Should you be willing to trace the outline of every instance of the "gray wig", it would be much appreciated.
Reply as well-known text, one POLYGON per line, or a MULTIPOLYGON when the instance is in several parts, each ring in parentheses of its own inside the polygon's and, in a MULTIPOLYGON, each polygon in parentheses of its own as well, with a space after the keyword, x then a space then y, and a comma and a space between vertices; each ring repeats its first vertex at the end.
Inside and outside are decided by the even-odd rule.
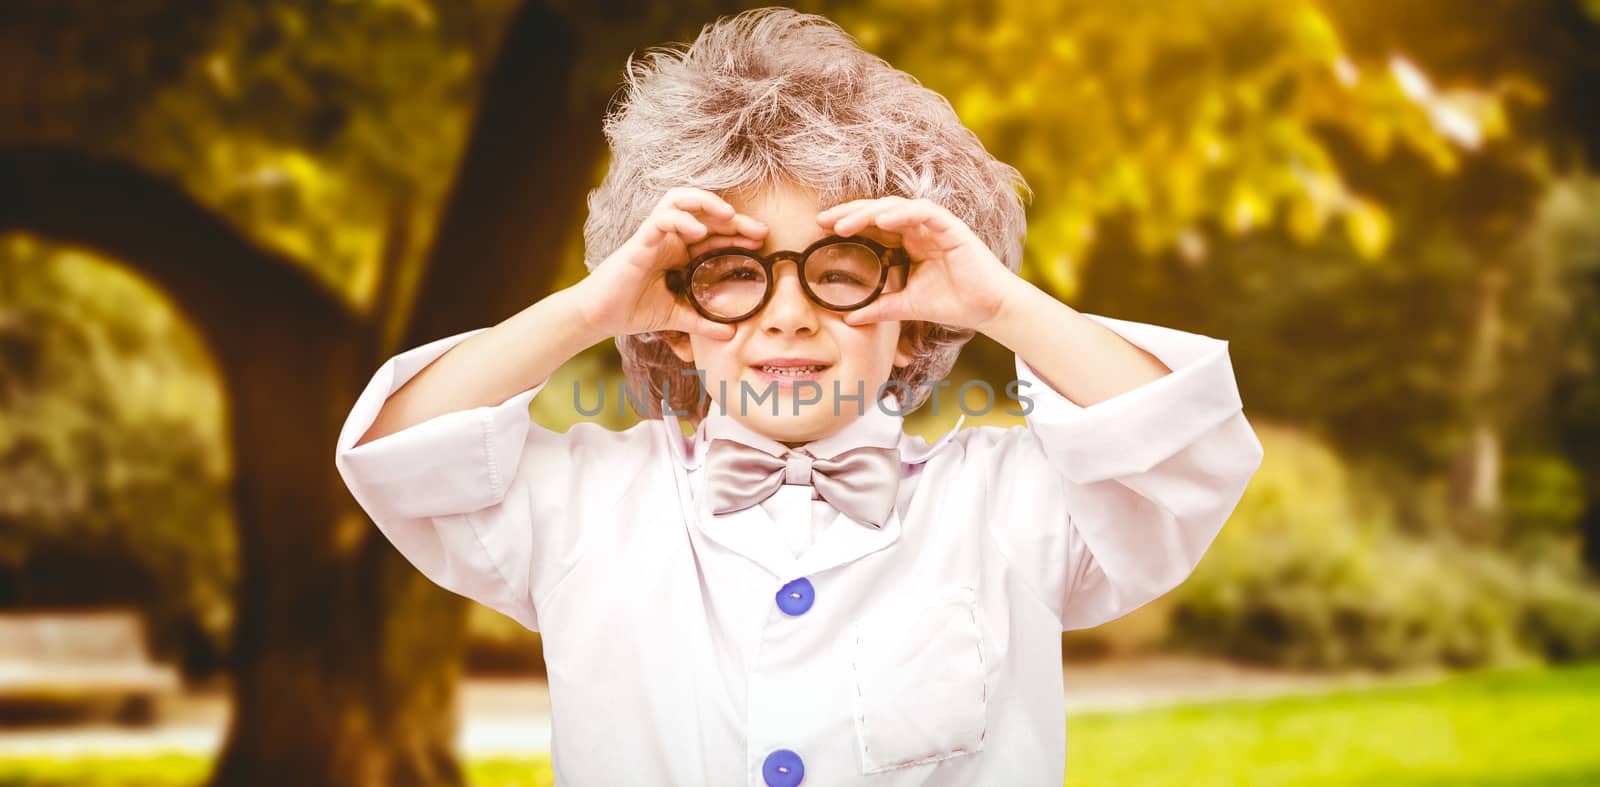
MULTIPOLYGON (((622 100, 608 110, 603 126, 612 154, 605 180, 589 194, 584 234, 586 267, 591 270, 622 246, 671 187, 687 185, 723 195, 752 192, 777 182, 796 182, 817 191, 821 208, 850 200, 894 195, 930 199, 964 221, 1011 272, 1020 270, 1026 226, 1023 197, 1032 193, 1017 168, 997 160, 961 121, 947 99, 858 45, 855 39, 828 18, 780 7, 752 9, 708 24, 686 51, 657 47, 628 58, 622 100)), ((646 418, 659 418, 662 399, 698 424, 708 407, 686 365, 657 332, 615 338, 630 387, 648 393, 646 418)), ((925 403, 933 383, 947 376, 973 330, 912 320, 902 324, 902 336, 910 339, 913 361, 890 376, 910 388, 892 385, 899 411, 910 412, 925 403)))

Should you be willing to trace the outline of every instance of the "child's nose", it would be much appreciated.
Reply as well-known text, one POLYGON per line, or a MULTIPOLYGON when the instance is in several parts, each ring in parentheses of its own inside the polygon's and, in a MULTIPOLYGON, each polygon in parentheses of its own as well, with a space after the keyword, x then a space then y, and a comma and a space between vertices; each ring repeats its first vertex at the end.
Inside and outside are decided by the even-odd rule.
POLYGON ((815 330, 817 321, 816 306, 805 294, 800 279, 797 265, 791 260, 783 260, 775 264, 773 270, 773 293, 760 315, 762 328, 781 331, 815 330))

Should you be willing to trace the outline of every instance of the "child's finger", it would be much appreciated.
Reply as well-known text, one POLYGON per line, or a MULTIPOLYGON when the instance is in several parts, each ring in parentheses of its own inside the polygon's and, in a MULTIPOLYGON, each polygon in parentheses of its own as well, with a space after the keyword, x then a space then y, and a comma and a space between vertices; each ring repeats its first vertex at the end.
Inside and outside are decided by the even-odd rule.
POLYGON ((766 225, 753 217, 743 214, 735 214, 729 217, 706 216, 702 214, 696 215, 716 234, 728 236, 754 239, 758 240, 764 238, 768 230, 766 225))
POLYGON ((702 189, 685 187, 669 190, 665 202, 678 209, 686 211, 698 211, 724 220, 732 217, 736 213, 731 204, 716 194, 702 189))
POLYGON ((864 204, 876 200, 866 199, 856 199, 837 204, 819 212, 818 217, 819 224, 827 226, 840 217, 853 211, 864 204))
POLYGON ((766 225, 753 217, 737 212, 730 203, 714 193, 698 189, 689 189, 675 195, 671 201, 674 206, 693 215, 712 231, 732 235, 763 236, 767 230, 766 225))
POLYGON ((765 223, 753 217, 740 213, 737 217, 740 223, 740 231, 752 237, 759 238, 764 237, 769 228, 765 223))
POLYGON ((854 232, 851 237, 869 238, 889 247, 904 247, 904 239, 901 233, 871 225, 867 225, 854 232))
POLYGON ((688 247, 688 256, 692 258, 709 251, 732 246, 749 250, 759 249, 764 242, 760 239, 740 235, 734 236, 723 234, 714 234, 694 243, 688 247))
POLYGON ((877 226, 869 222, 865 223, 853 232, 847 234, 839 229, 844 217, 840 216, 835 220, 819 221, 819 225, 842 237, 866 237, 889 246, 903 246, 903 238, 900 232, 877 226))
POLYGON ((677 234, 684 242, 685 246, 701 239, 709 233, 709 229, 686 211, 675 209, 655 212, 647 225, 651 230, 644 239, 647 244, 653 247, 659 245, 668 235, 677 234))
POLYGON ((858 234, 863 230, 874 225, 874 216, 894 208, 897 204, 876 201, 860 207, 839 218, 833 225, 835 234, 845 236, 858 234))
POLYGON ((891 208, 875 215, 871 220, 875 225, 886 229, 903 225, 913 218, 912 212, 901 208, 891 208))
POLYGON ((766 233, 766 224, 756 218, 745 213, 712 213, 697 208, 689 212, 715 232, 725 235, 746 235, 753 238, 763 237, 766 233))

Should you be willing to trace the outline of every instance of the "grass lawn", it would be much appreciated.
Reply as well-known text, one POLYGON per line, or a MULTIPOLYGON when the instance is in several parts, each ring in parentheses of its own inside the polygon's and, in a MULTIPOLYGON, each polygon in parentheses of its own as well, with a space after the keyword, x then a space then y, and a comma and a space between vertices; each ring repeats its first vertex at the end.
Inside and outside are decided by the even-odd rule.
MULTIPOLYGON (((1068 718, 1068 787, 1273 786, 1379 785, 1397 787, 1549 785, 1563 787, 1600 784, 1600 734, 1593 723, 1600 712, 1600 663, 1558 669, 1461 675, 1430 686, 1352 691, 1317 697, 1195 705, 1164 710, 1080 715, 1068 718)), ((165 756, 148 759, 89 759, 66 762, 0 759, 0 787, 184 787, 201 782, 208 764, 198 757, 165 756)), ((482 787, 529 787, 552 784, 547 759, 487 760, 469 763, 472 781, 482 787)))
POLYGON ((1155 711, 1075 716, 1068 718, 1068 787, 1183 785, 1228 785, 1232 787, 1366 785, 1409 787, 1544 785, 1600 785, 1600 733, 1593 722, 1600 711, 1600 663, 1558 669, 1460 675, 1429 686, 1339 692, 1322 696, 1184 706, 1155 711))
MULTIPOLYGON (((146 758, 120 757, 86 758, 67 761, 36 759, 0 759, 0 787, 192 787, 203 783, 211 765, 205 758, 182 755, 159 755, 146 758)), ((547 756, 529 760, 494 760, 467 763, 472 784, 482 787, 549 787, 554 784, 547 756)))

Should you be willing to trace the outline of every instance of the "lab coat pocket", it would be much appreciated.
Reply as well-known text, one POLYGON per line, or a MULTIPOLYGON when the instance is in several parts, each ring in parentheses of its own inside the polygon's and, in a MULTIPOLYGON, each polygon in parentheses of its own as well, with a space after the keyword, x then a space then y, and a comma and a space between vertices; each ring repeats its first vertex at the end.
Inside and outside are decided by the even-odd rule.
POLYGON ((855 722, 864 773, 872 773, 974 753, 982 749, 986 725, 986 672, 974 588, 962 587, 917 597, 915 602, 866 619, 853 627, 852 669, 855 689, 855 722))

